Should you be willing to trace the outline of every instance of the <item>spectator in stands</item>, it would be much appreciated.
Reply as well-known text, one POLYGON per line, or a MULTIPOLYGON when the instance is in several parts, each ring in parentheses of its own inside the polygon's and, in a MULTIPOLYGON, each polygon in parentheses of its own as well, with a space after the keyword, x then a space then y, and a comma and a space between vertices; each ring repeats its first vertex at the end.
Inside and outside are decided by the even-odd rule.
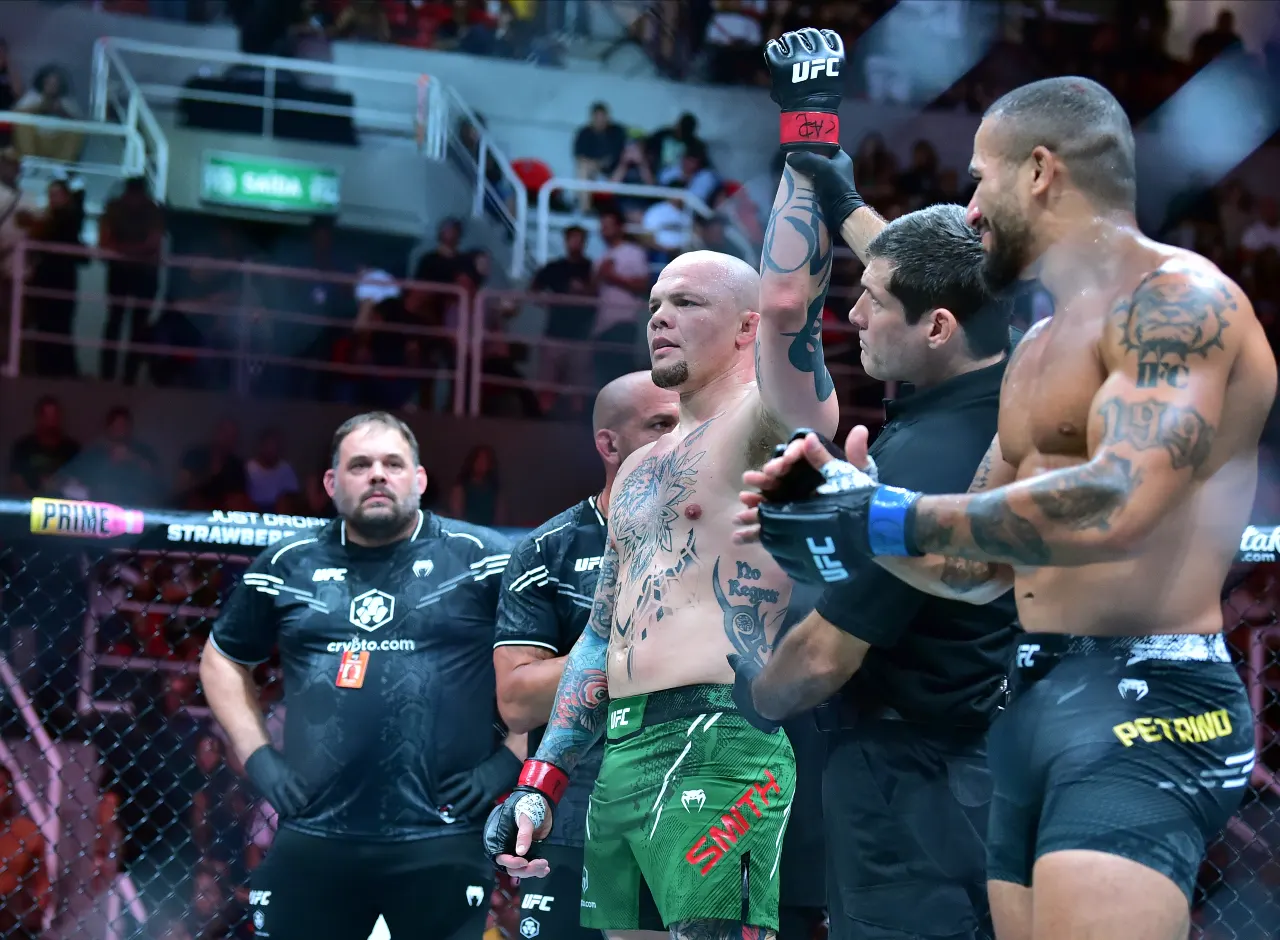
POLYGON ((898 162, 881 135, 873 133, 863 137, 854 156, 855 176, 861 193, 865 193, 864 198, 870 203, 879 206, 894 196, 898 162))
POLYGON ((904 198, 913 209, 929 204, 929 198, 938 188, 939 161, 935 148, 926 140, 918 140, 913 144, 911 165, 897 179, 897 193, 904 198))
POLYGON ((654 203, 645 211, 642 221, 645 245, 649 248, 650 265, 659 266, 664 265, 687 248, 692 234, 690 214, 685 203, 685 190, 680 180, 670 185, 670 194, 667 199, 654 203))
MULTIPOLYGON (((165 230, 163 210, 149 195, 145 178, 136 177, 126 181, 122 195, 108 202, 99 224, 99 244, 104 250, 123 257, 107 261, 107 291, 110 301, 103 339, 110 345, 119 340, 125 318, 129 320, 128 341, 130 348, 125 362, 123 379, 126 385, 134 384, 143 357, 134 347, 149 340, 149 321, 159 282, 159 263, 165 230)), ((111 345, 103 348, 101 356, 101 377, 107 381, 115 381, 117 350, 111 345)))
MULTIPOLYGON (((0 111, 11 111, 22 95, 21 77, 11 60, 7 40, 0 38, 0 111)), ((11 125, 0 126, 0 146, 9 146, 12 134, 11 125)))
POLYGON ((713 0, 713 13, 707 25, 704 40, 704 49, 707 55, 707 71, 709 82, 720 84, 739 83, 754 78, 758 72, 764 38, 761 21, 768 11, 767 0, 713 0))
POLYGON ((709 206, 713 205, 722 188, 722 181, 719 175, 710 165, 705 150, 699 147, 687 148, 680 161, 678 168, 667 171, 658 181, 664 185, 679 185, 686 189, 709 206))
POLYGON ((697 233, 702 248, 708 250, 715 251, 745 260, 744 252, 735 244, 728 239, 726 231, 727 221, 723 215, 717 214, 701 221, 697 226, 697 233))
POLYGON ((233 494, 248 492, 246 464, 238 454, 239 427, 229 417, 218 421, 207 444, 193 446, 183 454, 178 473, 176 489, 179 504, 185 508, 207 510, 223 508, 225 503, 233 494))
MULTIPOLYGON (((421 256, 417 263, 413 279, 424 282, 439 284, 454 284, 462 264, 462 258, 459 247, 463 234, 463 222, 459 219, 452 216, 441 221, 437 231, 437 242, 435 247, 421 256)), ((415 299, 410 302, 415 307, 421 302, 415 299)))
MULTIPOLYGON (((586 230, 578 226, 569 226, 563 233, 565 255, 536 271, 530 286, 531 291, 571 297, 594 298, 596 293, 591 260, 585 254, 586 230)), ((590 358, 580 347, 569 345, 540 346, 538 377, 540 381, 559 384, 580 384, 580 376, 586 373, 590 358)), ((593 316, 592 308, 582 304, 552 304, 548 305, 544 338, 566 343, 579 343, 589 337, 593 316)), ((539 395, 542 414, 552 414, 560 397, 555 391, 544 391, 539 395)), ((583 396, 575 396, 572 400, 577 406, 575 413, 581 413, 584 401, 583 396)))
POLYGON ((135 438, 131 412, 125 406, 116 406, 108 410, 104 438, 88 447, 79 458, 67 466, 65 472, 89 498, 130 506, 157 506, 157 476, 158 462, 154 451, 146 444, 135 438))
POLYGON ((1246 228, 1241 239, 1242 254, 1247 259, 1269 247, 1280 250, 1280 213, 1276 199, 1268 197, 1258 200, 1259 211, 1257 220, 1246 228))
MULTIPOLYGON (((22 96, 14 107, 15 111, 55 118, 79 119, 81 113, 78 106, 70 94, 67 74, 60 66, 46 65, 37 72, 32 88, 22 96)), ((81 132, 39 127, 26 124, 14 126, 13 133, 14 144, 23 156, 33 156, 74 163, 79 157, 84 145, 84 136, 81 132)))
POLYGON ((373 42, 389 42, 391 38, 391 31, 388 19, 378 0, 350 0, 338 15, 334 23, 327 31, 330 38, 363 40, 373 42))
POLYGON ((694 149, 704 154, 707 153, 706 143, 697 136, 697 119, 691 113, 683 113, 674 126, 660 129, 649 138, 646 147, 649 158, 649 165, 659 179, 672 170, 679 171, 681 160, 687 150, 694 149))
POLYGON ((40 937, 44 911, 52 901, 51 880, 44 864, 45 842, 40 830, 24 812, 13 781, 13 774, 5 764, 0 763, 0 937, 19 939, 40 937))
POLYGON ((1218 197, 1218 219, 1226 248, 1233 253, 1239 249, 1243 235, 1253 220, 1253 201, 1252 196, 1239 179, 1231 178, 1222 184, 1218 197))
POLYGON ((66 433, 63 421, 63 412, 59 399, 46 394, 37 401, 35 409, 35 424, 33 430, 17 439, 11 446, 9 468, 10 472, 9 489, 13 495, 24 497, 57 495, 55 480, 60 471, 80 454, 80 444, 66 433))
MULTIPOLYGON (((625 128, 613 121, 606 103, 597 102, 592 105, 589 122, 576 131, 573 148, 577 179, 593 181, 611 177, 622 156, 627 138, 625 128)), ((580 194, 582 207, 585 211, 589 204, 590 193, 585 191, 580 194)))
MULTIPOLYGON (((76 309, 79 270, 87 258, 77 254, 54 251, 33 252, 28 284, 33 288, 46 293, 42 296, 31 296, 27 313, 34 328, 39 332, 66 338, 66 341, 35 341, 31 348, 31 362, 35 375, 55 377, 75 377, 78 372, 75 348, 70 342, 76 309)), ((84 224, 83 190, 66 180, 56 179, 48 185, 48 204, 42 212, 32 215, 19 213, 19 223, 24 225, 33 240, 63 245, 73 249, 81 247, 81 234, 84 224)))
POLYGON ((246 462, 247 492, 251 500, 261 511, 270 512, 279 496, 286 492, 297 492, 300 488, 297 475, 292 466, 280 454, 281 436, 277 429, 267 429, 260 435, 257 453, 246 462))
POLYGON ((453 0, 451 18, 440 26, 436 33, 436 47, 442 50, 453 50, 475 55, 488 55, 492 53, 495 35, 492 22, 486 12, 479 10, 473 12, 470 0, 453 0))
POLYGON ((484 444, 472 448, 463 461, 462 468, 450 493, 449 509, 452 517, 483 526, 506 526, 506 511, 499 480, 496 454, 492 447, 484 444))
POLYGON ((222 940, 228 936, 234 923, 227 916, 229 899, 215 869, 208 865, 201 865, 191 882, 191 895, 186 918, 186 927, 194 940, 222 940))
MULTIPOLYGON (((5 147, 0 153, 0 320, 6 324, 10 322, 13 266, 12 253, 19 240, 26 237, 18 218, 29 218, 38 210, 38 205, 31 195, 20 187, 21 157, 15 147, 5 147)), ((0 330, 0 351, 7 361, 8 347, 8 330, 0 330)))
POLYGON ((1242 40, 1235 30, 1234 13, 1229 9, 1222 9, 1218 14, 1214 28, 1199 35, 1194 42, 1191 61, 1192 68, 1197 71, 1224 53, 1244 50, 1242 40))
POLYGON ((599 301, 591 336, 594 342, 616 344, 623 347, 597 350, 594 355, 597 388, 602 387, 610 381, 632 370, 636 359, 635 346, 651 279, 648 260, 645 250, 625 237, 623 216, 615 210, 606 210, 600 214, 600 233, 607 249, 596 264, 595 279, 599 301))
POLYGON ((215 853, 215 843, 222 842, 227 847, 235 847, 237 866, 243 839, 240 814, 234 804, 238 788, 237 778, 226 764, 223 740, 217 735, 210 732, 200 736, 196 743, 195 758, 192 775, 184 783, 184 787, 191 795, 191 806, 188 822, 192 845, 199 857, 229 861, 225 853, 215 853))
MULTIPOLYGON (((610 177, 611 181, 625 184, 655 186, 657 182, 641 138, 632 138, 625 145, 619 160, 610 177)), ((620 195, 616 198, 615 203, 619 211, 629 220, 638 223, 642 218, 645 211, 653 202, 652 198, 620 195)))

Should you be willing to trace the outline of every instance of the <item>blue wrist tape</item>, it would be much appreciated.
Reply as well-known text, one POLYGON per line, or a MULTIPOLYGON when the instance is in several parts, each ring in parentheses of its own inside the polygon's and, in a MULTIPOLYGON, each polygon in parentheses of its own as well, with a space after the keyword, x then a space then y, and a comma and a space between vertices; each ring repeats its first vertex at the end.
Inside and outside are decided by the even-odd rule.
POLYGON ((869 546, 873 554, 879 556, 910 556, 915 554, 908 549, 906 528, 910 510, 920 495, 916 492, 890 486, 878 486, 872 496, 868 509, 867 521, 869 546))

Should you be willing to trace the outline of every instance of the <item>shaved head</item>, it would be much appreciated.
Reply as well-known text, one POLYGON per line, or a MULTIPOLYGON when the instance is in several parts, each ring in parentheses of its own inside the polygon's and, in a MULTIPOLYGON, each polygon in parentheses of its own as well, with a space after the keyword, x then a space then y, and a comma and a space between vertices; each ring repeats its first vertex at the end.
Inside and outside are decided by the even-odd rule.
POLYGON ((669 273, 694 278, 707 290, 720 292, 726 299, 730 299, 739 310, 756 310, 759 302, 760 277, 756 269, 741 259, 724 253, 707 250, 684 252, 665 267, 661 277, 669 273))
POLYGON ((753 344, 760 297, 760 276, 754 268, 737 257, 718 252, 702 250, 683 253, 665 267, 651 290, 649 333, 653 382, 663 388, 683 389, 734 368, 753 344))
POLYGON ((677 393, 655 386, 649 372, 639 371, 624 375, 608 383, 597 395, 592 414, 593 428, 597 449, 608 468, 614 473, 631 453, 673 429, 678 422, 678 398, 677 393))

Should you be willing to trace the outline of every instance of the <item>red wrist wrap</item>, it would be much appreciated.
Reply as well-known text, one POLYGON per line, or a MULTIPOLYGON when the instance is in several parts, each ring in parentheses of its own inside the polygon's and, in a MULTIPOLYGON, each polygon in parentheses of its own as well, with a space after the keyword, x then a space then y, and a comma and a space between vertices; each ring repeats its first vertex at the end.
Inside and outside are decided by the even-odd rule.
POLYGON ((541 760, 529 759, 524 764, 518 780, 518 785, 531 787, 537 790, 549 799, 553 804, 557 803, 567 788, 569 781, 567 774, 555 765, 541 760))
POLYGON ((780 141, 783 145, 798 143, 822 143, 839 145, 839 118, 836 113, 828 112, 782 112, 780 116, 780 141))

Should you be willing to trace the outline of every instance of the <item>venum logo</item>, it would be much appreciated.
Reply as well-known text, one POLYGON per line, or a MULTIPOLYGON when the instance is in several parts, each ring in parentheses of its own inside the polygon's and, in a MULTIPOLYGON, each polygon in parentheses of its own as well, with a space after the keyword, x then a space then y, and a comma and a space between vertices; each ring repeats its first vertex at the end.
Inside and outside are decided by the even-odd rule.
POLYGON ((840 60, 837 56, 822 60, 803 60, 793 64, 792 73, 792 83, 799 83, 816 78, 823 74, 833 77, 838 77, 840 73, 840 60))
POLYGON ((353 599, 350 606, 349 620, 354 625, 366 631, 374 631, 390 622, 394 616, 395 597, 378 590, 370 590, 353 599))
POLYGON ((415 577, 422 578, 428 577, 433 570, 434 564, 432 560, 418 560, 413 563, 412 572, 415 577))
POLYGON ((688 812, 692 812, 691 806, 695 806, 698 811, 702 810, 706 801, 706 795, 704 790, 700 789, 687 790, 682 793, 681 799, 681 803, 684 809, 688 812))
POLYGON ((1144 680, 1124 678, 1118 683, 1118 692, 1123 699, 1142 700, 1149 692, 1148 683, 1144 680))
POLYGON ((469 885, 466 889, 466 899, 468 907, 478 907, 482 906, 484 898, 484 890, 482 886, 474 885, 469 885))
POLYGON ((849 576, 847 569, 839 560, 833 557, 836 551, 832 538, 826 537, 820 546, 813 538, 807 538, 806 542, 818 570, 823 580, 829 583, 848 580, 849 576))

